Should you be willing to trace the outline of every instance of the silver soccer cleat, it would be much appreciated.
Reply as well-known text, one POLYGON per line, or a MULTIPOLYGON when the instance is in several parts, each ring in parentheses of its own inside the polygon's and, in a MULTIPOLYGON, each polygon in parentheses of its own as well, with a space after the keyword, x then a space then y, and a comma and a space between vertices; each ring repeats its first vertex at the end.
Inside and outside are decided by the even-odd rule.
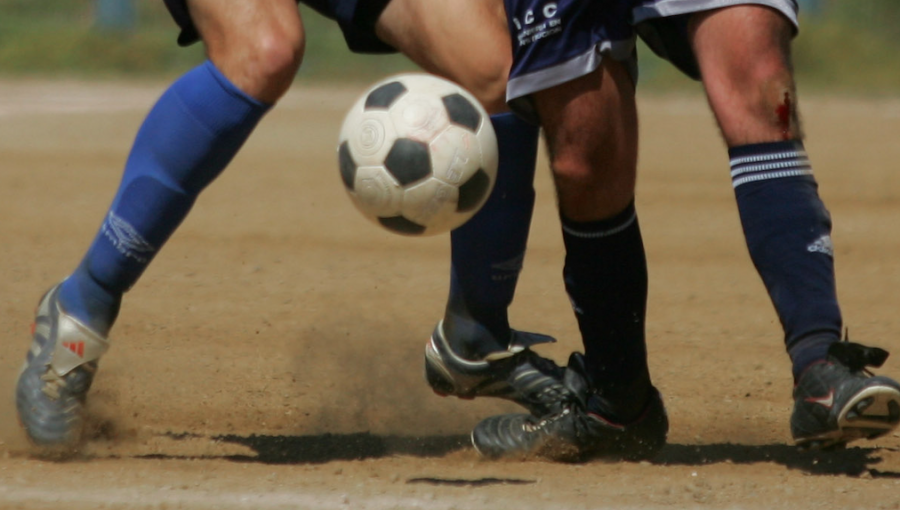
POLYGON ((96 370, 98 360, 109 347, 109 340, 65 313, 58 301, 59 284, 45 294, 38 307, 33 328, 33 342, 18 378, 16 389, 16 402, 19 419, 32 443, 47 454, 67 455, 75 452, 81 442, 84 425, 83 407, 96 370))

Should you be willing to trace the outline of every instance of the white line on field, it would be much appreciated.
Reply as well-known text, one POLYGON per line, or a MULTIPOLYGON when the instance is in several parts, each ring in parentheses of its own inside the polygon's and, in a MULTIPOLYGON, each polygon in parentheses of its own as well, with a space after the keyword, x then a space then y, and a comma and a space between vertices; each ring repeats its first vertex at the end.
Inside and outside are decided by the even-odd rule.
MULTIPOLYGON (((0 507, 4 503, 26 508, 37 506, 42 509, 51 505, 74 510, 105 507, 124 508, 131 510, 170 508, 189 510, 300 510, 451 510, 464 508, 468 510, 495 510, 499 508, 512 507, 518 510, 546 510, 559 508, 559 504, 551 499, 541 502, 505 499, 501 497, 487 498, 484 494, 469 491, 454 497, 431 495, 419 498, 387 495, 359 496, 342 494, 338 491, 314 494, 300 491, 228 492, 166 487, 139 486, 98 489, 54 489, 0 485, 0 507)), ((575 505, 568 510, 612 510, 608 507, 575 505)), ((664 507, 616 507, 616 510, 660 510, 664 507)), ((680 510, 699 508, 695 506, 684 506, 680 510)), ((666 506, 666 510, 673 510, 672 506, 666 506)))

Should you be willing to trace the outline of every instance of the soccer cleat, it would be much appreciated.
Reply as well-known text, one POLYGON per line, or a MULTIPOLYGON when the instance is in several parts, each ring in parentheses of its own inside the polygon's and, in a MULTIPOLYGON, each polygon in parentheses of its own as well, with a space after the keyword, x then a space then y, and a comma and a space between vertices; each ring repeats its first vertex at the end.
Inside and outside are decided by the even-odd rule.
POLYGON ((600 458, 608 460, 642 460, 651 458, 665 445, 668 429, 668 418, 660 395, 654 387, 645 408, 638 418, 629 423, 620 423, 593 411, 597 393, 589 388, 585 374, 583 356, 573 352, 565 376, 565 382, 571 397, 559 405, 561 410, 542 417, 524 414, 509 414, 490 417, 476 425, 471 437, 474 447, 482 456, 490 458, 512 457, 523 458, 543 458, 556 461, 579 462, 600 458))
POLYGON ((551 360, 542 357, 528 348, 533 344, 556 342, 552 337, 535 333, 527 333, 513 330, 510 345, 507 350, 491 354, 483 360, 473 361, 463 359, 452 351, 444 336, 441 322, 436 327, 425 349, 425 379, 436 393, 443 396, 452 395, 466 399, 478 397, 496 397, 513 401, 539 416, 556 411, 568 392, 562 382, 564 369, 551 360))
POLYGON ((874 376, 866 370, 867 366, 880 367, 889 355, 887 351, 847 341, 841 341, 830 345, 826 360, 812 365, 802 373, 793 391, 794 407, 790 422, 792 436, 799 447, 804 450, 841 448, 851 441, 859 439, 872 439, 885 435, 900 424, 900 384, 886 376, 874 376))
POLYGON ((16 402, 19 419, 32 443, 42 449, 43 453, 64 455, 74 452, 80 443, 84 425, 83 408, 87 392, 91 385, 99 358, 108 348, 108 340, 65 313, 58 301, 59 284, 45 294, 38 307, 33 328, 33 342, 18 378, 16 389, 16 402))

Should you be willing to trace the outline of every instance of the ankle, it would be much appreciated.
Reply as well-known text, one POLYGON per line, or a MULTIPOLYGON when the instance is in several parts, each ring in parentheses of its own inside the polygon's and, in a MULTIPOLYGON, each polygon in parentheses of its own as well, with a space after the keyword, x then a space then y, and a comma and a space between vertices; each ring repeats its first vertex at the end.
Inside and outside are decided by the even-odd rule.
POLYGON ((593 386, 595 393, 588 399, 588 410, 616 423, 623 424, 628 424, 638 420, 645 411, 656 391, 651 382, 649 376, 635 378, 629 381, 607 381, 593 386))
POLYGON ((453 352, 464 359, 469 360, 484 360, 489 354, 508 350, 511 332, 507 324, 504 334, 497 335, 485 325, 471 318, 465 318, 455 314, 447 313, 442 322, 442 334, 453 352))
POLYGON ((65 312, 101 335, 106 336, 114 323, 119 312, 122 296, 121 294, 111 292, 97 282, 84 271, 79 269, 68 278, 61 283, 59 294, 59 303, 65 312))
POLYGON ((792 362, 792 373, 795 384, 808 367, 827 359, 830 346, 834 343, 840 340, 829 333, 822 335, 810 335, 798 341, 788 348, 788 352, 792 362))

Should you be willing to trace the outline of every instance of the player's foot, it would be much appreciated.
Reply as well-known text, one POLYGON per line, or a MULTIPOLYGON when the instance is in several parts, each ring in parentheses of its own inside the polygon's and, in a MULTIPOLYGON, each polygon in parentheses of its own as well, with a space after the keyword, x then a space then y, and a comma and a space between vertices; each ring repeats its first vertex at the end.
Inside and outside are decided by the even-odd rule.
POLYGON ((59 284, 45 294, 39 304, 33 326, 33 341, 18 379, 16 389, 16 400, 19 419, 32 443, 41 448, 42 453, 64 455, 74 452, 80 443, 84 424, 83 409, 86 395, 91 385, 99 357, 108 349, 108 340, 65 313, 58 301, 59 284))
POLYGON ((871 439, 885 435, 900 424, 900 384, 886 376, 874 376, 866 370, 866 366, 881 367, 888 355, 887 351, 842 340, 830 346, 827 359, 808 367, 800 377, 793 391, 794 407, 790 422, 792 435, 798 446, 804 449, 822 449, 839 448, 854 440, 866 438, 871 439))
POLYGON ((589 389, 584 370, 583 355, 573 352, 565 376, 565 383, 573 397, 564 402, 560 411, 541 417, 524 414, 509 414, 490 417, 478 423, 472 433, 472 444, 481 455, 490 458, 511 457, 524 458, 539 457, 557 461, 578 462, 600 458, 611 460, 640 460, 652 458, 665 444, 668 430, 668 418, 660 395, 654 387, 642 414, 627 424, 604 416, 597 411, 597 390, 589 389))
POLYGON ((528 348, 533 344, 555 342, 550 336, 513 330, 509 348, 505 351, 494 353, 479 361, 466 360, 454 353, 444 335, 441 321, 436 327, 425 349, 425 376, 428 383, 436 393, 443 396, 452 395, 462 398, 495 397, 511 400, 521 405, 537 416, 556 411, 568 392, 562 382, 564 369, 551 360, 542 357, 528 348))

